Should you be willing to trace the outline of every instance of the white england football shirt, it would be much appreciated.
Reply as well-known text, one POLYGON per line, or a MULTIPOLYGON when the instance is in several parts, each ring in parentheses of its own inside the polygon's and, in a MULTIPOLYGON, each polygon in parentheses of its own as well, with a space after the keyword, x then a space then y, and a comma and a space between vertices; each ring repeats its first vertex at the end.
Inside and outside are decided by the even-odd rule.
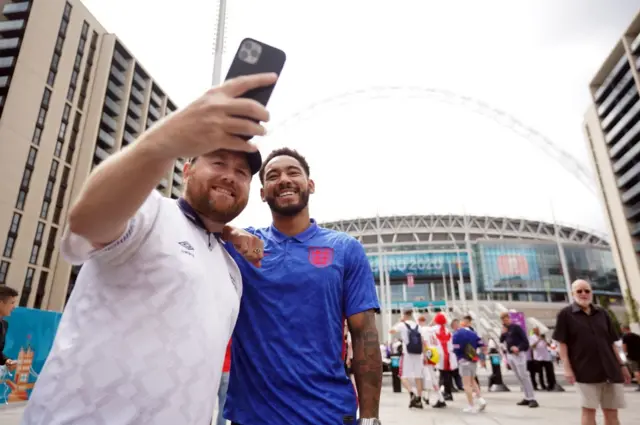
POLYGON ((23 418, 23 425, 131 425, 135 424, 172 425, 205 425, 211 422, 226 348, 237 318, 242 282, 237 266, 216 239, 187 219, 174 201, 154 191, 130 222, 122 237, 102 250, 94 250, 87 241, 76 235, 65 234, 61 242, 62 254, 73 264, 84 263, 64 312, 51 352, 37 381, 23 418))

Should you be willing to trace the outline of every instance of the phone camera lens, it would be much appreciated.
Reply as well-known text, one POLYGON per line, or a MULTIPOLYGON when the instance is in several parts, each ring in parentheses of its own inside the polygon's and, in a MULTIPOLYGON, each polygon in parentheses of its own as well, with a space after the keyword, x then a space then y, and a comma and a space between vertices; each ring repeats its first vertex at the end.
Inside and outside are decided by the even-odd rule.
POLYGON ((246 50, 241 50, 239 53, 239 57, 241 60, 245 60, 248 59, 248 54, 246 50))

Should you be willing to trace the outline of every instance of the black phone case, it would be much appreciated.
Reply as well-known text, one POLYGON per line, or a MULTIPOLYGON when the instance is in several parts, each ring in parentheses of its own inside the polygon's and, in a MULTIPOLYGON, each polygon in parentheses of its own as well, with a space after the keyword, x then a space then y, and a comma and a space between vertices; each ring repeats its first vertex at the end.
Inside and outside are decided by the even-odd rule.
MULTIPOLYGON (((241 42, 225 79, 226 80, 240 76, 272 72, 280 75, 286 60, 286 54, 281 50, 250 38, 246 38, 241 42), (242 60, 239 56, 243 45, 247 41, 258 44, 262 47, 262 51, 258 61, 254 64, 250 64, 242 60)), ((252 90, 241 96, 241 97, 253 99, 266 106, 272 94, 275 84, 271 86, 252 90)))

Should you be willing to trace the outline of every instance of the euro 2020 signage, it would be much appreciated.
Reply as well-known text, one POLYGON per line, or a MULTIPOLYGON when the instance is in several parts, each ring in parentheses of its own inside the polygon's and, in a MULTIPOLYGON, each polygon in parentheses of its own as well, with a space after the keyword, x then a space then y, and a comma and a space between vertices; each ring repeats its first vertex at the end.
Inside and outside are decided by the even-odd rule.
MULTIPOLYGON (((469 266, 467 253, 443 252, 436 253, 406 253, 400 254, 384 253, 384 260, 386 268, 391 277, 402 277, 412 273, 415 276, 441 276, 443 272, 448 276, 450 271, 449 264, 451 264, 451 272, 458 277, 458 265, 462 268, 463 274, 469 274, 469 266)), ((380 257, 375 254, 370 254, 368 258, 370 265, 375 276, 378 278, 380 270, 380 257)))

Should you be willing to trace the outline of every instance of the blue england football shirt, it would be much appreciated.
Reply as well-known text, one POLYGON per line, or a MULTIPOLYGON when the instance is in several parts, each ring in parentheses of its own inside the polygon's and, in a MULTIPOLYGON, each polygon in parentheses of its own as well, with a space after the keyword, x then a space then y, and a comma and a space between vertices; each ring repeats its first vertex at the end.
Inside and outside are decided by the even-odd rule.
POLYGON ((309 228, 297 236, 288 237, 272 226, 264 229, 246 229, 264 240, 266 254, 259 269, 250 264, 231 247, 227 248, 237 262, 243 276, 243 294, 239 315, 233 336, 230 380, 224 417, 239 425, 321 425, 355 424, 357 407, 354 388, 345 373, 342 354, 345 318, 370 309, 379 309, 373 275, 362 245, 349 235, 320 227, 312 220, 309 228))

